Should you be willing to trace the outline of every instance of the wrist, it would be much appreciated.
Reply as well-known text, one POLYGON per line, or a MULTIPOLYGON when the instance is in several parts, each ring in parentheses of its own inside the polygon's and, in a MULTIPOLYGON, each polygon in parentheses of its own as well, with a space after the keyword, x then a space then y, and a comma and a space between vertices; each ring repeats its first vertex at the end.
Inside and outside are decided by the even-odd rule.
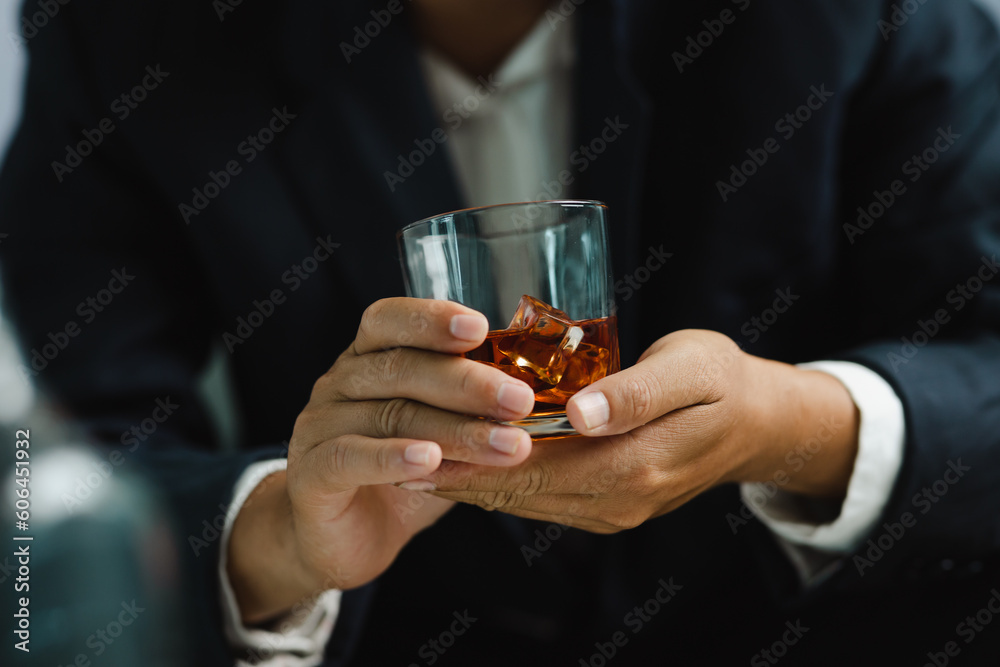
POLYGON ((752 393, 752 421, 757 425, 753 460, 740 482, 775 482, 785 491, 818 497, 841 498, 845 496, 857 456, 860 414, 848 390, 836 377, 820 371, 804 370, 788 364, 752 357, 752 374, 763 382, 752 393))
POLYGON ((285 613, 318 591, 317 585, 301 564, 297 551, 291 505, 287 492, 285 471, 279 471, 263 479, 246 500, 235 520, 229 543, 226 561, 227 573, 239 606, 243 624, 257 625, 285 613))

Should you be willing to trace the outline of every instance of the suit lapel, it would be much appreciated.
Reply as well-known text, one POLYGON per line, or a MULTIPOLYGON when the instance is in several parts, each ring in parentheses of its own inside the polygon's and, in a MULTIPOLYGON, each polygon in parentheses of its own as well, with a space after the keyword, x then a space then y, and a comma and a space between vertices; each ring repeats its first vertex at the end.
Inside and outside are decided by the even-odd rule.
POLYGON ((434 138, 441 136, 426 90, 406 8, 366 43, 354 29, 372 22, 368 4, 356 1, 333 3, 302 0, 293 4, 285 37, 286 69, 303 109, 278 158, 288 185, 303 203, 303 216, 319 235, 329 234, 342 245, 338 263, 340 284, 348 285, 362 307, 379 298, 403 294, 395 233, 407 223, 463 206, 445 147, 434 138))

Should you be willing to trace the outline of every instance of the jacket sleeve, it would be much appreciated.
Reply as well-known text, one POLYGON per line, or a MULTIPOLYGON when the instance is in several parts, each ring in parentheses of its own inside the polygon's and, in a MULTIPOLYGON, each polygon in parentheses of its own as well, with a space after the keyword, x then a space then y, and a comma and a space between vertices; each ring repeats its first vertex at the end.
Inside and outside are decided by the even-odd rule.
POLYGON ((827 586, 842 590, 934 576, 961 576, 982 568, 982 560, 1000 553, 1000 331, 1000 43, 995 25, 974 2, 923 4, 916 13, 897 16, 891 3, 884 2, 883 20, 877 25, 880 48, 870 65, 868 78, 855 92, 844 125, 840 208, 847 265, 839 302, 830 303, 846 342, 841 359, 862 364, 884 377, 903 402, 906 426, 905 452, 901 470, 881 520, 827 586), (867 332, 866 340, 852 340, 858 330, 867 332))

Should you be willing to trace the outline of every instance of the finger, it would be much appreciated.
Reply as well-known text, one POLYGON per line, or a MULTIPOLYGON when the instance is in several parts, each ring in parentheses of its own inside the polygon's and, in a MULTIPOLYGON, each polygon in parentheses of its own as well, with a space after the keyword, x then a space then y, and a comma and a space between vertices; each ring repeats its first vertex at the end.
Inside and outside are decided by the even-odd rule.
POLYGON ((454 302, 436 300, 399 297, 379 300, 370 305, 363 314, 353 348, 355 354, 361 355, 376 351, 399 347, 413 347, 455 354, 472 350, 484 342, 488 329, 488 322, 485 316, 478 312, 454 302))
POLYGON ((519 496, 602 493, 611 487, 627 471, 619 470, 623 458, 616 453, 616 447, 610 438, 597 440, 578 437, 534 443, 531 457, 519 466, 507 468, 490 468, 462 462, 444 461, 437 471, 426 477, 441 492, 476 493, 507 493, 519 496))
POLYGON ((478 506, 490 511, 496 510, 521 517, 560 524, 593 532, 612 532, 635 527, 644 521, 673 511, 704 492, 707 487, 699 486, 681 494, 661 506, 655 514, 647 516, 636 506, 635 499, 621 496, 611 497, 595 494, 551 494, 522 496, 502 491, 449 491, 437 489, 432 492, 435 496, 456 502, 478 506))
POLYGON ((574 496, 539 496, 521 497, 506 499, 493 492, 463 492, 435 490, 431 492, 434 496, 451 501, 477 506, 489 511, 499 511, 524 518, 561 524, 568 527, 576 523, 578 518, 574 511, 583 511, 584 507, 574 496))
MULTIPOLYGON (((702 402, 707 396, 705 368, 708 355, 704 346, 691 335, 665 337, 659 344, 655 353, 645 355, 636 365, 604 378, 581 390, 568 401, 566 412, 571 424, 579 433, 589 436, 600 436, 626 433, 672 411, 702 402)), ((683 332, 690 335, 699 332, 683 332)))
POLYGON ((347 403, 330 419, 335 419, 339 430, 380 438, 403 438, 435 442, 441 447, 444 459, 467 462, 479 465, 508 467, 520 464, 528 457, 532 447, 531 437, 522 429, 503 425, 484 419, 466 416, 407 399, 397 398, 388 400, 378 400, 347 403))
POLYGON ((441 448, 437 443, 404 438, 379 439, 352 434, 338 437, 324 442, 309 450, 299 464, 311 483, 319 485, 329 491, 344 491, 362 486, 398 483, 425 477, 438 468, 442 460, 441 448))
POLYGON ((354 401, 378 399, 406 398, 452 411, 504 420, 520 419, 528 415, 534 406, 534 392, 527 384, 485 364, 456 356, 409 348, 398 348, 390 350, 344 358, 332 369, 334 390, 344 398, 354 401))

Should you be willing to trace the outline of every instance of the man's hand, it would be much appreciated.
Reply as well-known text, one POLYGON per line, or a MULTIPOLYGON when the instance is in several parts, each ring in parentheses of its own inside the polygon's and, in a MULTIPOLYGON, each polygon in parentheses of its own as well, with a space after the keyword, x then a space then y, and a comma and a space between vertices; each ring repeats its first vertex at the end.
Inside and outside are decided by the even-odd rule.
POLYGON ((597 382, 573 396, 566 407, 571 423, 584 436, 536 443, 531 459, 518 467, 498 470, 447 462, 429 478, 438 487, 434 495, 534 519, 556 522, 607 534, 635 526, 676 508, 706 490, 723 483, 771 480, 779 470, 789 477, 783 489, 813 496, 843 498, 857 454, 858 411, 845 387, 832 376, 750 356, 722 334, 688 329, 666 336, 649 348, 635 366, 597 382), (823 445, 804 466, 790 465, 785 458, 813 436, 823 445))
POLYGON ((329 588, 349 589, 363 585, 382 573, 412 536, 438 519, 453 503, 417 492, 432 488, 425 480, 446 458, 476 466, 509 467, 524 462, 532 448, 526 432, 490 421, 524 418, 535 405, 532 389, 500 371, 458 355, 483 343, 488 327, 485 316, 452 302, 398 298, 378 301, 365 311, 355 342, 315 384, 310 400, 296 421, 289 448, 287 471, 266 478, 237 517, 229 546, 228 571, 245 623, 261 622, 290 609, 299 602, 329 588))

